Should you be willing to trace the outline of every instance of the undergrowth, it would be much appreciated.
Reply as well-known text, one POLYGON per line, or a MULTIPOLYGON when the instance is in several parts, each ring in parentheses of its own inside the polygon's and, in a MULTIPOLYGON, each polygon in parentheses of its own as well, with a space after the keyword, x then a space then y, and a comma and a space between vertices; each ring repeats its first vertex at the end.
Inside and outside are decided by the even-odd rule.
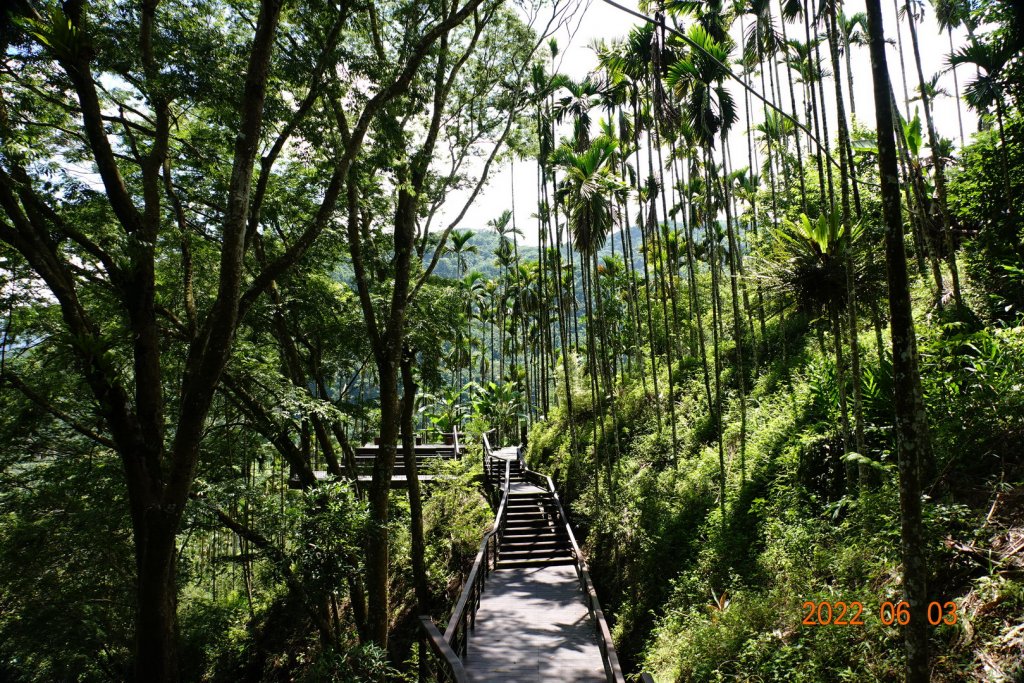
MULTIPOLYGON (((586 539, 586 550, 605 610, 611 614, 616 645, 629 670, 650 672, 657 681, 896 681, 902 678, 903 645, 899 626, 883 624, 882 604, 900 602, 899 500, 891 419, 891 369, 870 328, 861 332, 866 454, 847 455, 841 435, 835 365, 811 322, 792 318, 782 327, 772 320, 759 349, 760 367, 747 369, 746 430, 742 439, 737 376, 725 372, 726 406, 721 420, 727 484, 723 518, 720 496, 717 422, 708 406, 700 362, 680 363, 676 378, 674 440, 665 403, 658 409, 651 378, 634 377, 619 386, 600 421, 583 382, 574 382, 574 421, 557 409, 530 432, 529 461, 555 476, 586 539), (827 601, 862 604, 861 626, 805 625, 806 606, 827 601), (857 463, 866 462, 878 483, 870 487, 857 486, 857 463)), ((1024 522, 1013 517, 1012 503, 1002 523, 989 512, 994 500, 1023 489, 1019 444, 1024 436, 1024 326, 999 323, 974 329, 926 311, 927 292, 916 297, 924 385, 935 453, 935 471, 924 508, 933 601, 957 604, 957 624, 932 626, 933 681, 1024 681, 1024 586, 1019 569, 964 556, 963 546, 993 553, 1001 533, 1008 538, 1024 537, 1024 522)), ((668 373, 661 366, 658 385, 664 396, 668 373)))

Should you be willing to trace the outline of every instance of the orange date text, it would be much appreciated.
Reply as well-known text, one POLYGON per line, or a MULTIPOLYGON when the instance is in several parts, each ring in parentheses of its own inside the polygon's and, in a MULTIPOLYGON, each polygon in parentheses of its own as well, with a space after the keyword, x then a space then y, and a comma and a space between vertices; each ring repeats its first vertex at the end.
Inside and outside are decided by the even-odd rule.
MULTIPOLYGON (((803 601, 803 625, 814 626, 864 626, 864 604, 859 601, 840 601, 803 601)), ((885 601, 878 608, 878 618, 884 626, 905 626, 911 622, 910 606, 906 601, 894 602, 885 601)), ((933 626, 944 624, 948 626, 956 625, 958 618, 956 602, 950 601, 943 602, 933 601, 928 604, 926 612, 928 623, 933 626)))

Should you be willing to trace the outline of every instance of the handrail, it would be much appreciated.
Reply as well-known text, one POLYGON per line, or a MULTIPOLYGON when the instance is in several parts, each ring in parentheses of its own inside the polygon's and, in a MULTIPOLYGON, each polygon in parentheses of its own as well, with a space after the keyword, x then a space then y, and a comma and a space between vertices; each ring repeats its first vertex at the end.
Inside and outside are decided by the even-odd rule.
POLYGON ((488 458, 491 457, 491 450, 489 441, 487 437, 487 432, 482 433, 482 441, 481 460, 483 469, 484 479, 488 486, 491 486, 490 477, 490 473, 488 465, 488 458))
POLYGON ((444 676, 442 680, 447 680, 453 683, 469 683, 470 680, 462 662, 452 649, 447 641, 438 629, 430 617, 421 615, 419 619, 420 624, 426 635, 426 639, 434 653, 444 664, 447 670, 443 672, 444 676))
POLYGON ((456 459, 460 459, 460 450, 459 435, 457 425, 453 425, 454 456, 456 459))
POLYGON ((521 469, 525 477, 539 480, 541 488, 546 483, 570 542, 578 578, 587 600, 588 609, 594 619, 598 638, 598 646, 601 651, 606 674, 609 683, 626 683, 614 647, 612 637, 582 552, 576 540, 551 478, 547 475, 527 469, 521 447, 517 447, 517 458, 521 465, 521 469))
MULTIPOLYGON (((490 460, 498 460, 503 462, 506 460, 494 454, 494 450, 487 435, 495 431, 493 428, 482 433, 482 465, 484 473, 484 479, 488 486, 495 486, 491 481, 491 475, 490 460)), ((509 479, 506 472, 506 480, 509 479)))
MULTIPOLYGON (((492 529, 484 535, 478 552, 459 599, 443 635, 428 616, 420 616, 421 626, 425 631, 432 650, 444 663, 446 679, 455 683, 466 683, 468 679, 463 663, 468 654, 468 631, 475 628, 475 619, 491 568, 491 556, 496 567, 499 546, 505 530, 511 478, 511 460, 505 460, 504 479, 492 529)), ((570 543, 578 579, 585 595, 588 610, 595 622, 598 643, 608 683, 625 683, 611 634, 582 552, 576 540, 551 477, 526 468, 521 445, 516 450, 516 456, 524 476, 547 488, 570 543)), ((483 436, 483 457, 486 472, 487 458, 494 458, 486 432, 483 436)), ((644 681, 650 680, 646 673, 644 681)))
POLYGON ((449 643, 454 654, 465 659, 468 651, 468 638, 467 629, 475 628, 475 617, 488 576, 491 570, 491 555, 496 564, 498 550, 504 531, 506 520, 506 512, 511 473, 511 461, 506 461, 504 482, 500 501, 496 512, 494 526, 484 536, 472 568, 444 633, 444 640, 449 643))

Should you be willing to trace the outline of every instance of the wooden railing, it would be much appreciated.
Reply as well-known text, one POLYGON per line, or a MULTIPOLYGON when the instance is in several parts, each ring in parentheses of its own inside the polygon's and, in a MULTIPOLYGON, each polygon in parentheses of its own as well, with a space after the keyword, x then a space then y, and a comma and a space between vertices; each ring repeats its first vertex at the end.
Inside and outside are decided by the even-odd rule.
MULTIPOLYGON (((504 460, 505 470, 493 529, 485 535, 456 607, 443 635, 428 616, 420 616, 420 622, 432 651, 441 665, 440 679, 457 683, 469 683, 463 663, 467 656, 469 631, 475 627, 475 617, 492 565, 497 562, 497 555, 506 522, 506 513, 511 475, 511 461, 504 460)), ((578 579, 584 594, 589 613, 594 620, 598 644, 608 683, 625 683, 608 625, 581 550, 576 540, 552 480, 549 476, 527 469, 520 446, 517 450, 517 458, 525 477, 551 493, 561 523, 570 542, 578 579)), ((489 459, 494 458, 487 435, 483 434, 483 458, 485 477, 489 477, 489 459)), ((645 672, 642 679, 645 683, 654 681, 645 672)))
POLYGON ((488 437, 488 432, 482 433, 482 448, 481 453, 482 463, 485 481, 488 486, 493 487, 495 483, 491 482, 489 463, 489 459, 493 457, 493 452, 488 437))
POLYGON ((425 640, 434 656, 433 660, 440 665, 434 675, 436 680, 448 683, 469 683, 469 679, 461 660, 452 649, 442 633, 438 629, 430 617, 421 615, 419 619, 421 627, 425 633, 425 640))
POLYGON ((490 478, 490 471, 488 465, 488 460, 491 451, 489 441, 485 432, 482 436, 481 463, 482 464, 484 480, 487 486, 491 488, 492 484, 490 478))
POLYGON ((595 623, 598 645, 601 652, 607 680, 611 683, 626 683, 619 663, 610 631, 587 567, 586 561, 576 540, 552 480, 549 476, 529 470, 526 466, 521 447, 517 449, 517 458, 521 465, 521 469, 525 477, 541 488, 546 488, 550 492, 560 519, 571 544, 572 553, 575 559, 575 567, 580 584, 584 594, 588 610, 595 623))
MULTIPOLYGON (((497 482, 492 480, 491 469, 490 465, 493 460, 502 464, 505 460, 496 456, 490 444, 488 434, 493 433, 493 429, 482 434, 482 463, 485 483, 492 492, 499 489, 501 485, 500 478, 497 482)), ((508 468, 506 468, 506 474, 505 479, 508 480, 508 468)), ((494 498, 491 499, 492 504, 496 504, 494 498)))
POLYGON ((468 631, 475 626, 476 611, 479 607, 483 591, 492 566, 496 563, 500 544, 505 529, 511 462, 506 460, 504 482, 492 529, 485 534, 473 566, 464 586, 461 596, 449 621, 444 634, 445 639, 459 657, 465 658, 468 650, 468 631))
MULTIPOLYGON (((511 476, 511 461, 504 461, 505 469, 503 483, 492 529, 484 535, 480 547, 461 594, 443 635, 437 629, 430 617, 420 616, 421 626, 425 631, 432 650, 438 659, 442 661, 442 669, 451 680, 460 683, 464 680, 459 675, 465 676, 462 660, 467 657, 469 631, 475 627, 475 620, 487 579, 498 557, 498 551, 505 528, 508 493, 511 476)), ((490 448, 485 436, 484 450, 486 472, 486 458, 491 457, 490 448)))

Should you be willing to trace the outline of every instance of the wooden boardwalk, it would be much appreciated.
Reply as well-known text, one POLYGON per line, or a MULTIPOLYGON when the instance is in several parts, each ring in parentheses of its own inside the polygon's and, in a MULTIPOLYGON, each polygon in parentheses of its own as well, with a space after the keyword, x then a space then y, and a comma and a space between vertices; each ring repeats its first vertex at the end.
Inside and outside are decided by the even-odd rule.
POLYGON ((442 680, 461 683, 625 683, 608 627, 581 550, 576 542, 551 478, 526 468, 519 448, 491 449, 486 433, 483 438, 484 478, 486 485, 499 493, 493 529, 484 535, 478 555, 443 634, 428 615, 419 618, 436 661, 441 665, 442 680))
MULTIPOLYGON (((429 484, 437 480, 445 480, 449 477, 432 473, 434 465, 444 461, 461 458, 461 450, 456 433, 451 444, 417 444, 414 449, 417 466, 417 480, 423 484, 429 484)), ((352 466, 354 464, 355 476, 359 483, 368 485, 373 479, 372 474, 379 450, 379 445, 366 444, 355 449, 354 462, 344 464, 344 474, 351 479, 353 473, 352 466)), ((390 488, 403 489, 408 487, 409 478, 406 472, 402 444, 398 443, 390 484, 390 488)), ((316 481, 329 481, 332 477, 328 471, 317 470, 313 472, 316 481)), ((296 489, 304 488, 297 474, 289 479, 289 487, 296 489)))
POLYGON ((587 607, 574 566, 549 566, 532 568, 502 569, 493 571, 488 578, 476 619, 476 625, 470 636, 465 664, 472 683, 538 683, 542 682, 603 683, 607 680, 597 639, 595 625, 587 607))

